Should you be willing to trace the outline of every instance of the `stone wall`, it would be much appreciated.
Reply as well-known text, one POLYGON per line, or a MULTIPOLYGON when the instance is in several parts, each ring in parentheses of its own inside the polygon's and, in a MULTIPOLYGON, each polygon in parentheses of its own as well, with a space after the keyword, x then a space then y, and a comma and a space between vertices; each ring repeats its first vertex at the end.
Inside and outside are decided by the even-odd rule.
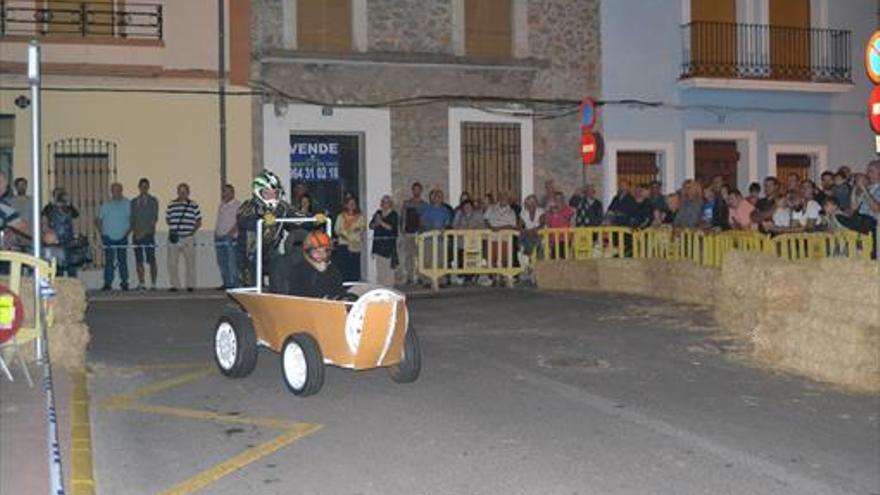
MULTIPOLYGON (((452 53, 452 0, 369 0, 367 6, 367 53, 330 54, 312 62, 283 47, 283 0, 254 0, 254 79, 265 81, 291 95, 323 103, 375 104, 415 97, 438 97, 437 104, 408 107, 392 107, 392 184, 396 198, 407 197, 410 182, 416 180, 448 190, 448 107, 453 106, 505 107, 505 101, 478 102, 443 99, 444 95, 499 98, 514 101, 524 98, 579 100, 587 95, 599 95, 600 34, 599 29, 599 0, 529 0, 526 13, 528 49, 527 58, 478 63, 452 53), (266 62, 265 57, 288 59, 287 62, 266 62), (340 58, 352 63, 334 63, 333 58, 340 58)), ((580 127, 577 114, 562 118, 534 121, 534 185, 539 192, 545 179, 552 178, 570 195, 584 180, 578 150, 580 127)), ((262 165, 262 102, 254 99, 254 145, 255 169, 262 165)), ((601 168, 588 170, 588 180, 601 188, 601 168)))
POLYGON ((380 51, 415 53, 435 53, 452 54, 452 8, 450 0, 370 0, 367 5, 368 23, 368 46, 370 51, 380 51))
POLYGON ((528 2, 528 35, 530 56, 550 63, 549 69, 540 73, 534 84, 532 96, 544 98, 563 98, 582 99, 586 92, 594 94, 591 89, 600 87, 599 69, 600 65, 600 21, 598 0, 543 0, 528 2))

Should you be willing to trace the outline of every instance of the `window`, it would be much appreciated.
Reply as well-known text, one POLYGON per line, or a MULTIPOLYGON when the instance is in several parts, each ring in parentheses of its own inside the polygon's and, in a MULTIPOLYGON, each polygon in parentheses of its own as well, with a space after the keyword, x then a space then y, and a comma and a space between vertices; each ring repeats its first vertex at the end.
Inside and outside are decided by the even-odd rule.
MULTIPOLYGON (((462 191, 468 192, 474 200, 483 199, 490 193, 496 198, 499 192, 504 191, 518 196, 521 186, 520 124, 464 122, 461 129, 462 177, 462 191)), ((458 198, 451 198, 454 202, 458 198)))
POLYGON ((297 0, 296 14, 297 48, 304 51, 327 52, 334 52, 338 53, 352 51, 351 0, 297 0))
POLYGON ((45 29, 48 34, 77 35, 96 37, 118 35, 117 29, 121 29, 121 19, 117 18, 118 13, 124 10, 124 0, 90 0, 86 2, 72 2, 68 0, 46 0, 37 3, 48 12, 45 29))
MULTIPOLYGON (((116 144, 96 139, 73 138, 57 141, 49 145, 49 173, 53 181, 53 188, 61 187, 66 190, 71 204, 79 211, 80 215, 74 222, 74 232, 78 235, 85 235, 93 248, 99 246, 100 235, 95 224, 99 207, 110 195, 110 184, 116 180, 116 144)), ((96 266, 103 266, 103 262, 101 250, 95 249, 94 261, 96 266)))
MULTIPOLYGON (((0 114, 0 172, 3 172, 10 180, 13 176, 12 162, 13 158, 13 150, 15 138, 15 122, 14 115, 8 114, 0 114)), ((0 191, 1 195, 6 191, 0 191)), ((11 185, 12 180, 8 181, 11 185)))
POLYGON ((659 179, 658 154, 653 152, 641 152, 623 151, 617 153, 617 164, 618 182, 626 180, 634 187, 648 185, 652 182, 659 179))
POLYGON ((465 52, 468 56, 490 58, 510 58, 512 54, 512 17, 510 0, 466 0, 465 7, 465 52))

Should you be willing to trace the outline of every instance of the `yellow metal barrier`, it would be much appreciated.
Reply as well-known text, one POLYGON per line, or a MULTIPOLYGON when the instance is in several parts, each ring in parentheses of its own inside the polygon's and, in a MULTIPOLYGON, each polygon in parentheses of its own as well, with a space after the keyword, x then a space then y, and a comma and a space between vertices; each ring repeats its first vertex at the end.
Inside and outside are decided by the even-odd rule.
POLYGON ((449 275, 495 275, 504 277, 509 287, 513 285, 513 279, 523 271, 523 267, 519 264, 518 253, 519 232, 514 230, 447 230, 421 233, 417 236, 418 256, 417 266, 419 273, 431 280, 433 289, 438 289, 440 279, 449 275))
POLYGON ((582 260, 603 257, 622 257, 685 260, 704 266, 720 268, 726 255, 732 251, 761 252, 784 259, 794 260, 825 257, 843 257, 857 259, 870 259, 873 244, 870 236, 851 231, 842 231, 831 233, 809 233, 785 234, 773 237, 756 231, 739 231, 709 232, 694 230, 674 230, 670 228, 657 228, 636 230, 620 227, 590 227, 582 228, 546 229, 542 231, 544 258, 552 260, 563 259, 582 260))
MULTIPOLYGON (((39 268, 41 276, 49 279, 50 283, 54 280, 56 271, 55 261, 49 262, 22 253, 9 251, 0 251, 0 266, 5 266, 9 268, 7 286, 13 293, 21 295, 22 269, 27 269, 32 274, 35 268, 39 268)), ((34 291, 32 305, 33 310, 31 318, 26 319, 14 338, 0 346, 4 359, 11 363, 22 346, 34 341, 42 336, 42 329, 36 310, 43 302, 38 291, 34 291)), ((46 323, 51 327, 53 320, 53 314, 51 304, 46 308, 46 323)))
POLYGON ((714 235, 716 244, 715 249, 715 262, 714 266, 720 267, 723 263, 725 255, 731 251, 766 252, 770 249, 771 243, 771 238, 767 235, 756 231, 740 230, 731 230, 723 232, 714 235))
POLYGON ((583 227, 579 228, 563 228, 545 229, 541 231, 544 257, 548 259, 569 259, 582 260, 605 257, 631 257, 633 230, 625 227, 583 227))
POLYGON ((873 248, 872 236, 852 231, 839 231, 831 233, 796 233, 784 234, 774 237, 766 252, 782 259, 791 260, 811 259, 829 257, 841 257, 855 259, 870 259, 873 248))

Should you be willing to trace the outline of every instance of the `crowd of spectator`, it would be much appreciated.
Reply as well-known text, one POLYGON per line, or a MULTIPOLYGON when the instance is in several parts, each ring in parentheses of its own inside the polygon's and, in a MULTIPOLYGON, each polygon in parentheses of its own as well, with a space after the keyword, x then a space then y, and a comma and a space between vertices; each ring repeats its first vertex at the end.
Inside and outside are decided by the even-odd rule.
MULTIPOLYGON (((430 189, 425 200, 423 186, 416 181, 397 212, 392 196, 386 195, 370 218, 362 214, 355 196, 346 192, 334 223, 336 243, 334 258, 345 280, 360 279, 360 262, 368 229, 374 231, 369 252, 377 267, 378 283, 391 286, 398 280, 394 273, 401 273, 403 283, 418 284, 416 234, 428 231, 482 229, 519 231, 516 250, 530 257, 541 246, 541 229, 612 225, 634 228, 696 229, 709 231, 752 230, 774 235, 781 233, 850 230, 876 236, 880 214, 880 160, 868 164, 865 173, 854 173, 847 167, 821 173, 820 184, 793 174, 781 180, 768 176, 762 183, 752 183, 745 194, 718 175, 706 183, 688 179, 675 192, 664 194, 662 183, 633 184, 623 179, 606 209, 592 184, 583 185, 567 197, 552 180, 545 181, 543 194, 527 196, 521 204, 508 190, 475 198, 464 191, 453 208, 441 189, 430 189)), ((160 209, 158 200, 150 194, 150 182, 145 177, 138 182, 138 195, 130 200, 124 197, 122 184, 113 183, 110 196, 100 207, 95 220, 104 254, 104 290, 110 290, 118 271, 121 289, 128 290, 128 248, 134 250, 138 289, 156 288, 156 230, 160 209)), ((254 230, 254 215, 248 215, 254 199, 238 202, 232 185, 223 186, 214 234, 214 246, 223 289, 249 283, 247 271, 253 259, 248 257, 243 233, 254 230)), ((172 291, 196 287, 196 233, 203 227, 200 206, 191 199, 188 184, 178 185, 176 198, 166 206, 164 218, 168 233, 167 267, 172 291), (179 258, 184 258, 185 284, 180 283, 179 258)), ((60 273, 76 277, 77 260, 74 221, 80 215, 61 187, 52 191, 52 201, 42 209, 43 241, 48 255, 57 259, 60 273)), ((25 250, 31 243, 28 227, 31 209, 26 180, 21 177, 0 201, 0 225, 6 233, 6 248, 25 250)), ((290 204, 279 200, 274 207, 276 216, 311 216, 318 211, 305 183, 293 186, 290 204)), ((8 178, 0 173, 0 191, 8 189, 8 178)))

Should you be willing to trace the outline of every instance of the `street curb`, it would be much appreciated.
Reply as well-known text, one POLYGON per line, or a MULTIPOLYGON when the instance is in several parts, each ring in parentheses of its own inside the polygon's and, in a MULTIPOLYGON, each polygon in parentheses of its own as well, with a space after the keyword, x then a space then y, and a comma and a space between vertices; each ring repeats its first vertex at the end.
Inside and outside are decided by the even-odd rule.
POLYGON ((71 442, 71 494, 76 495, 95 495, 95 486, 93 472, 93 462, 89 405, 89 399, 87 375, 83 368, 72 372, 73 391, 70 402, 71 442))

